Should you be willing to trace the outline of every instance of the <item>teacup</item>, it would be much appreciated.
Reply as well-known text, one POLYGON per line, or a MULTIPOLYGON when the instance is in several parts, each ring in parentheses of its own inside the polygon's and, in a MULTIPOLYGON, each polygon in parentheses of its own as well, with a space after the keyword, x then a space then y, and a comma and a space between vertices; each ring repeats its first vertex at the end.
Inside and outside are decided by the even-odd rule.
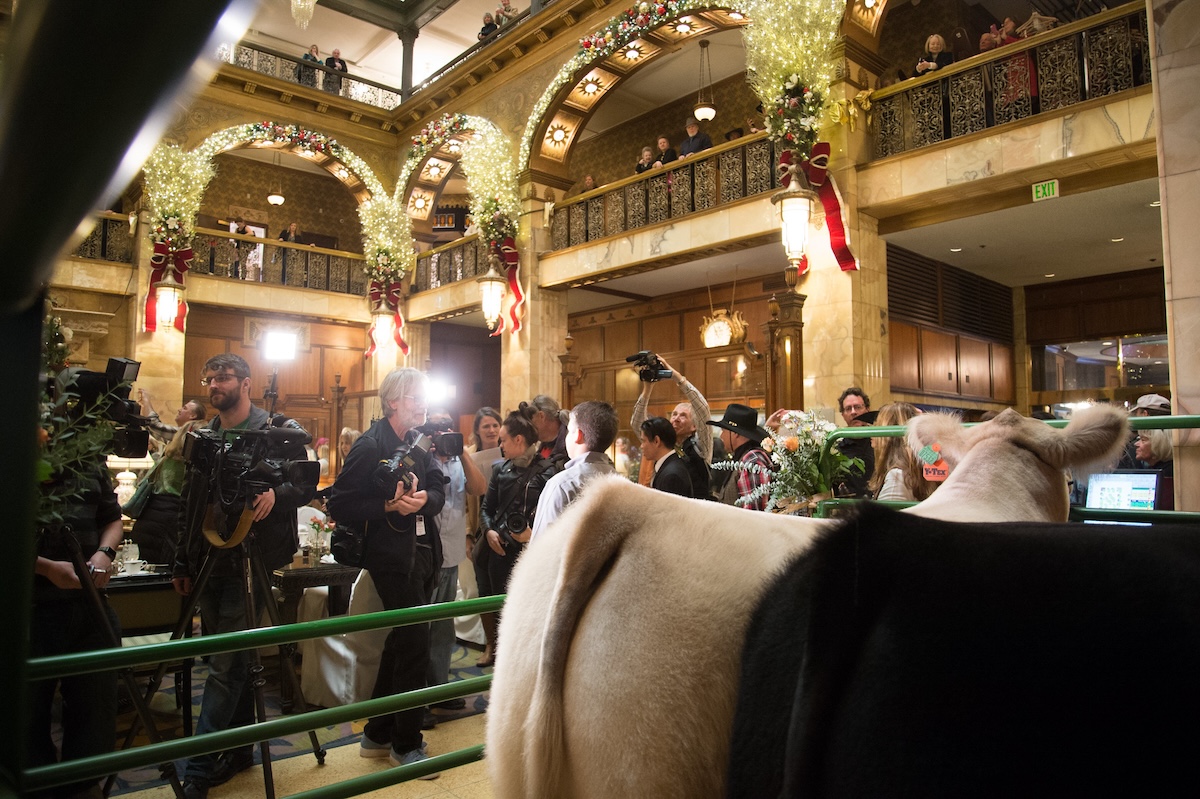
POLYGON ((126 574, 134 575, 142 573, 145 568, 146 564, 145 560, 136 559, 132 560, 124 560, 124 570, 126 574))

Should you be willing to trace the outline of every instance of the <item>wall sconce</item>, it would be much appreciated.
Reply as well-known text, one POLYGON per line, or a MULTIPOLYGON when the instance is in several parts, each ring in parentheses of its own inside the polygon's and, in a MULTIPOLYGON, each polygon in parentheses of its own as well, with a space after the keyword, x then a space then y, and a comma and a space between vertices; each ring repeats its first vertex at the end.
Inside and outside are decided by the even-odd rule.
POLYGON ((184 291, 184 286, 176 280, 173 271, 168 269, 165 274, 163 280, 155 283, 152 288, 156 293, 156 317, 159 328, 171 327, 177 319, 179 307, 183 301, 184 291))
POLYGON ((506 278, 496 269, 500 262, 498 256, 494 254, 489 256, 489 267, 487 273, 477 278, 481 296, 482 310, 488 329, 494 329, 501 315, 503 301, 506 291, 506 278))
POLYGON ((782 242, 790 265, 785 270, 785 280, 790 290, 795 288, 801 277, 807 273, 808 267, 806 252, 808 235, 813 205, 818 199, 818 195, 811 188, 802 171, 798 169, 792 172, 788 188, 772 196, 772 203, 778 205, 782 232, 782 242))

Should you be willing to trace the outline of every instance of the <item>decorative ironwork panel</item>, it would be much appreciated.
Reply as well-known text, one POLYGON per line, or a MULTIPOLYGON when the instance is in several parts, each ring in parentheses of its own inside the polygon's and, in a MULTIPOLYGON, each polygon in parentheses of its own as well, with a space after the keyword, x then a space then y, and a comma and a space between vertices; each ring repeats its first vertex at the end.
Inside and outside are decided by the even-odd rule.
POLYGON ((452 269, 453 279, 456 282, 463 280, 464 276, 464 253, 465 247, 461 246, 452 249, 452 257, 453 265, 452 269))
POLYGON ((777 189, 782 188, 782 174, 778 166, 783 153, 787 149, 783 141, 776 140, 771 142, 771 158, 770 162, 771 170, 771 183, 772 187, 777 189))
POLYGON ((428 257, 418 257, 415 269, 413 283, 418 291, 428 290, 429 286, 429 261, 428 257))
POLYGON ((444 286, 454 282, 454 274, 453 269, 454 265, 452 251, 444 251, 438 255, 438 265, 439 283, 444 286))
POLYGON ((908 92, 913 122, 913 147, 920 147, 942 141, 944 137, 944 126, 945 112, 941 81, 916 88, 908 92))
MULTIPOLYGON (((204 238, 211 251, 210 262, 212 266, 212 274, 224 277, 242 277, 241 273, 235 274, 234 264, 238 261, 238 251, 232 240, 223 238, 213 239, 204 238)), ((194 237, 193 244, 201 238, 194 237)))
POLYGON ((623 191, 615 191, 607 193, 604 198, 606 213, 606 235, 616 235, 625 231, 625 196, 623 191))
POLYGON ((308 261, 306 256, 310 253, 285 248, 281 248, 284 267, 285 286, 305 287, 307 283, 307 269, 308 261))
POLYGON ((322 253, 309 253, 308 278, 308 288, 320 290, 328 290, 328 282, 329 255, 322 253))
POLYGON ((234 64, 245 69, 253 70, 256 51, 244 46, 237 46, 234 64))
POLYGON ((75 254, 80 257, 100 260, 102 258, 103 252, 102 242, 103 236, 103 219, 92 230, 82 243, 78 247, 75 254))
POLYGON ((955 75, 949 79, 949 100, 951 136, 959 136, 985 129, 986 125, 984 82, 982 69, 977 69, 955 75))
POLYGON ((745 183, 743 169, 743 162, 744 148, 740 148, 723 152, 718 157, 718 166, 720 178, 720 197, 722 203, 727 203, 745 196, 745 183))
POLYGON ((586 206, 582 203, 577 203, 569 206, 570 228, 570 245, 573 246, 587 242, 587 221, 586 217, 587 211, 586 206))
POLYGON ((1020 53, 993 63, 992 70, 994 119, 996 125, 1029 117, 1032 113, 1032 81, 1033 73, 1031 59, 1028 53, 1020 53))
POLYGON ((661 174, 653 177, 648 181, 649 196, 648 203, 648 220, 650 224, 660 223, 670 218, 670 174, 661 174))
POLYGON ((1133 69, 1132 44, 1128 19, 1121 19, 1099 29, 1085 32, 1085 41, 1089 99, 1108 95, 1133 87, 1133 69))
MULTIPOLYGON (((465 246, 463 256, 463 265, 464 275, 471 277, 477 276, 482 273, 478 267, 480 261, 478 240, 470 243, 465 246)), ((556 242, 555 249, 558 248, 556 242)))
POLYGON ((709 158, 695 164, 694 170, 695 188, 695 207, 696 211, 708 209, 718 203, 716 182, 717 170, 716 158, 709 158))
POLYGON ((368 285, 368 279, 363 269, 362 263, 357 261, 350 262, 350 284, 348 294, 366 296, 368 285))
POLYGON ((684 167, 668 171, 668 180, 670 196, 671 217, 679 217, 691 212, 692 208, 692 177, 690 167, 684 167))
POLYGON ((265 245, 264 261, 261 279, 263 283, 267 283, 277 285, 282 283, 282 256, 284 249, 280 247, 271 245, 265 245))
POLYGON ((332 256, 329 263, 329 281, 328 290, 336 292, 349 293, 350 289, 349 273, 351 269, 357 266, 358 262, 353 262, 349 259, 339 256, 332 256))
POLYGON ((625 187, 625 201, 627 224, 627 229, 635 229, 646 225, 647 181, 643 180, 629 185, 625 187))
POLYGON ((594 240, 604 236, 604 202, 603 197, 595 197, 586 201, 587 209, 587 236, 588 240, 594 240))
POLYGON ((104 234, 104 259, 111 261, 132 264, 132 253, 133 237, 128 234, 128 223, 120 220, 105 219, 101 221, 104 234))
POLYGON ((1146 85, 1152 82, 1151 69, 1151 57, 1149 41, 1147 14, 1143 10, 1137 14, 1136 21, 1132 31, 1133 57, 1133 66, 1138 85, 1146 85))
POLYGON ((770 143, 766 141, 757 141, 745 146, 746 160, 746 197, 770 191, 772 186, 772 168, 770 143))
POLYGON ((881 158, 900 153, 906 150, 903 120, 903 114, 902 95, 897 95, 877 102, 873 107, 875 112, 874 116, 876 125, 875 148, 876 156, 881 158))
POLYGON ((278 75, 278 61, 277 57, 268 53, 258 51, 255 68, 258 73, 274 76, 278 75))
POLYGON ((442 284, 440 264, 441 258, 441 253, 434 253, 429 256, 428 279, 428 287, 432 289, 440 287, 442 284))
POLYGON ((557 208, 553 213, 551 224, 551 230, 554 250, 558 250, 566 248, 569 244, 569 210, 566 208, 557 208))
POLYGON ((1037 73, 1041 113, 1070 106, 1083 100, 1080 63, 1077 36, 1054 41, 1037 48, 1037 73))

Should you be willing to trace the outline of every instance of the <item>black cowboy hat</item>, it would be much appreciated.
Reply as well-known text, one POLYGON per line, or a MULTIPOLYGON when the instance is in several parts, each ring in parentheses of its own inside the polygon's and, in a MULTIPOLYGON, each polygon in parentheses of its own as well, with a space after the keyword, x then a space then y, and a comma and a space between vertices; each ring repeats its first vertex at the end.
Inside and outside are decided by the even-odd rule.
POLYGON ((757 424, 758 412, 747 406, 735 403, 728 406, 722 419, 718 421, 708 420, 707 424, 725 429, 743 436, 756 442, 760 442, 770 434, 757 424))

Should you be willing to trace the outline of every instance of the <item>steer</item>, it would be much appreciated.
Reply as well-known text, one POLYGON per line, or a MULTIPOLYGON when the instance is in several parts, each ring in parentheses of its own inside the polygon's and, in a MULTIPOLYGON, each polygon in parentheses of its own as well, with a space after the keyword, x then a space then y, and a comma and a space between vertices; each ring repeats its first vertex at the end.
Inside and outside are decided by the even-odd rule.
MULTIPOLYGON (((492 789, 498 797, 719 797, 726 793, 731 734, 743 643, 751 616, 773 579, 791 562, 797 560, 833 522, 764 514, 652 492, 617 477, 594 482, 561 518, 524 553, 512 576, 500 631, 500 647, 488 716, 487 750, 492 789)), ((961 519, 1064 521, 1067 514, 1064 468, 1112 458, 1121 450, 1128 427, 1123 413, 1099 406, 1082 412, 1061 432, 1010 411, 969 431, 931 415, 910 424, 910 443, 936 443, 954 471, 932 498, 913 511, 961 519)))

